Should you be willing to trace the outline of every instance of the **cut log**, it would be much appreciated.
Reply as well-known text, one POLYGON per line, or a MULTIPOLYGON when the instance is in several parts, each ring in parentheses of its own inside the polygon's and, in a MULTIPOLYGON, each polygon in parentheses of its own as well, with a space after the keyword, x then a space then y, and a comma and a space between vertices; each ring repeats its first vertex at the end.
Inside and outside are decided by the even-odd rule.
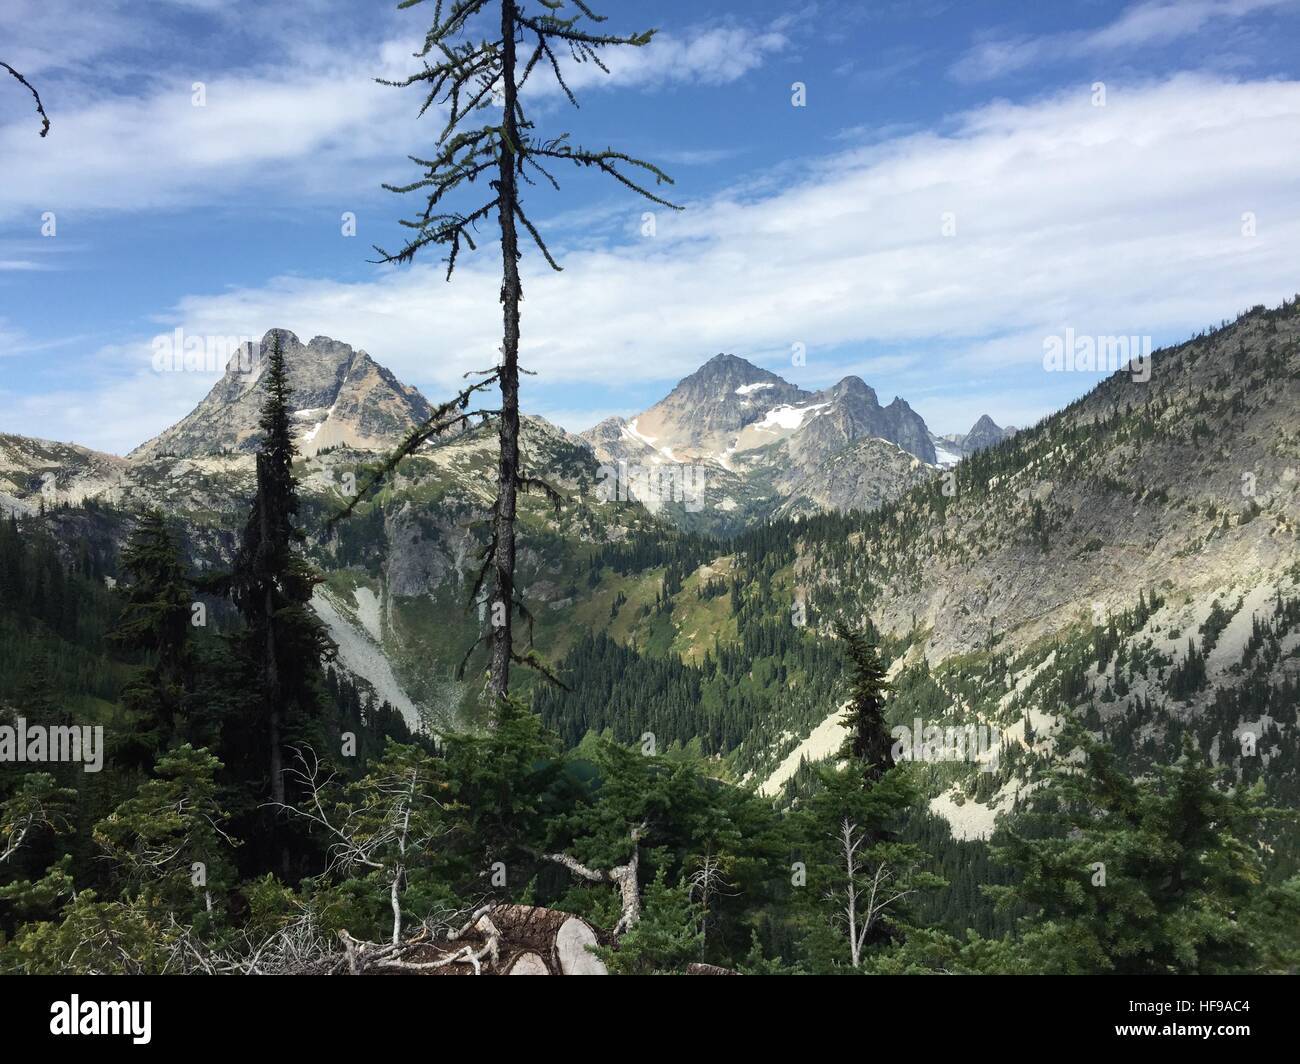
POLYGON ((589 949, 599 944, 596 935, 591 926, 579 918, 571 916, 561 926, 555 938, 555 951, 559 967, 564 975, 609 975, 608 969, 603 961, 589 949))
POLYGON ((374 944, 355 940, 345 931, 339 933, 345 952, 339 963, 354 974, 521 975, 609 975, 607 967, 589 948, 602 944, 596 928, 581 918, 565 912, 535 906, 488 903, 475 910, 461 928, 428 939, 400 944, 374 944))
POLYGON ((533 952, 526 952, 517 956, 508 969, 508 975, 550 975, 551 973, 542 957, 533 952))

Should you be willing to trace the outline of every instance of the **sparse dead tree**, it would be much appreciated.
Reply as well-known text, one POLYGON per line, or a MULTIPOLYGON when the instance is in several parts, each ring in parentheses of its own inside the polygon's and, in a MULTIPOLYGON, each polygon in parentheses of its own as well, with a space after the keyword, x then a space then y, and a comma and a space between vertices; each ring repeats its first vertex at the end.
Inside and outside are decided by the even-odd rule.
POLYGON ((735 897, 739 892, 730 889, 730 884, 725 877, 723 860, 708 850, 704 855, 695 869, 687 878, 689 899, 700 905, 700 955, 704 956, 707 944, 712 902, 718 896, 735 897))
MULTIPOLYGON (((515 589, 517 497, 520 491, 539 490, 556 503, 559 496, 543 480, 527 475, 520 451, 519 376, 520 308, 523 298, 519 228, 523 227, 551 269, 562 269, 522 205, 521 185, 543 181, 558 190, 554 169, 563 164, 602 172, 653 203, 677 209, 646 186, 672 181, 656 166, 613 149, 591 150, 570 144, 567 132, 548 138, 538 134, 524 107, 525 88, 539 67, 553 78, 571 103, 578 104, 565 79, 561 60, 594 64, 607 72, 600 53, 609 46, 647 46, 655 31, 616 35, 590 29, 605 20, 578 0, 435 0, 433 23, 418 54, 424 69, 400 81, 380 81, 400 88, 419 84, 427 90, 420 114, 439 104, 447 118, 431 158, 409 157, 424 173, 418 181, 384 188, 397 193, 423 193, 423 210, 401 223, 415 233, 396 253, 377 247, 381 262, 409 263, 428 245, 445 245, 448 280, 463 249, 475 250, 479 224, 495 224, 501 245, 502 266, 500 298, 504 314, 500 362, 475 387, 497 382, 501 396, 500 410, 482 412, 497 423, 499 443, 497 496, 491 511, 491 533, 469 601, 474 603, 485 584, 489 587, 490 623, 470 650, 486 641, 490 648, 489 690, 497 699, 507 696, 511 663, 525 664, 546 671, 534 653, 518 654, 513 639, 514 615, 531 620, 515 589), (491 193, 461 211, 447 206, 448 199, 482 179, 491 193), (480 27, 490 35, 476 37, 480 27)), ((396 456, 398 460, 436 432, 445 431, 435 416, 396 456)), ((465 406, 469 395, 463 391, 452 403, 465 406)), ((413 7, 425 0, 404 0, 400 7, 413 7)))
POLYGON ((50 121, 46 113, 40 96, 36 89, 25 77, 6 62, 0 61, 0 65, 14 78, 29 91, 34 99, 37 113, 43 123, 39 134, 42 138, 46 137, 50 128, 50 121))
POLYGON ((402 895, 411 863, 422 858, 430 844, 446 830, 442 821, 442 804, 434 793, 442 787, 432 759, 414 747, 393 747, 364 779, 339 789, 334 772, 326 773, 311 748, 294 748, 296 766, 286 770, 305 795, 301 807, 278 802, 270 804, 305 820, 321 831, 328 841, 328 860, 323 876, 373 870, 386 886, 393 918, 390 945, 401 945, 403 925, 402 895))
POLYGON ((850 949, 851 963, 855 969, 860 967, 865 943, 885 912, 916 890, 910 879, 910 868, 899 868, 889 862, 886 845, 863 849, 869 837, 845 816, 835 837, 838 854, 842 862, 843 888, 827 894, 831 902, 842 902, 842 918, 850 949))
POLYGON ((608 869, 594 869, 563 853, 545 853, 544 858, 567 869, 575 875, 590 882, 611 883, 619 887, 622 909, 620 918, 613 931, 614 935, 620 935, 635 926, 641 916, 641 903, 638 879, 639 871, 640 841, 648 829, 648 825, 644 822, 632 828, 629 835, 632 846, 631 857, 627 862, 608 869))
POLYGON ((162 966, 162 974, 248 975, 337 974, 345 965, 345 958, 332 944, 332 940, 319 925, 315 912, 306 905, 297 917, 268 935, 255 939, 244 928, 216 949, 190 926, 183 925, 171 914, 166 932, 170 950, 162 966))

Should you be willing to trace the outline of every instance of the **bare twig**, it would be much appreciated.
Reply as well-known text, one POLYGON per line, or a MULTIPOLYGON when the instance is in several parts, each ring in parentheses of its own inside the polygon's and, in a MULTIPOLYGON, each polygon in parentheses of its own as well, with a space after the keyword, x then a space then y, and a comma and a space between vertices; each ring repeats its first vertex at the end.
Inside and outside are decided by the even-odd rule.
POLYGON ((40 95, 32 84, 20 73, 7 63, 0 61, 0 67, 4 67, 17 81, 28 89, 35 101, 36 110, 42 122, 42 127, 39 135, 43 138, 47 136, 51 123, 44 109, 40 95))

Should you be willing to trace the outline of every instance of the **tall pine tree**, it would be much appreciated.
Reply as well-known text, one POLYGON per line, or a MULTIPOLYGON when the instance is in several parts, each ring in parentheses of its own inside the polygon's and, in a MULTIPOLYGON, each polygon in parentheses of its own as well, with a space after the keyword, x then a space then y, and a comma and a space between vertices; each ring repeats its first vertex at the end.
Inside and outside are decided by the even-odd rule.
POLYGON ((294 522, 299 510, 298 483, 292 468, 296 450, 291 433, 289 388, 280 332, 273 332, 263 376, 266 397, 259 423, 263 436, 256 458, 256 493, 231 578, 231 594, 247 624, 247 647, 259 664, 261 715, 258 731, 264 745, 272 802, 285 802, 284 747, 289 739, 308 738, 309 725, 320 716, 324 687, 322 660, 334 651, 325 629, 308 606, 318 576, 297 549, 304 537, 294 522))

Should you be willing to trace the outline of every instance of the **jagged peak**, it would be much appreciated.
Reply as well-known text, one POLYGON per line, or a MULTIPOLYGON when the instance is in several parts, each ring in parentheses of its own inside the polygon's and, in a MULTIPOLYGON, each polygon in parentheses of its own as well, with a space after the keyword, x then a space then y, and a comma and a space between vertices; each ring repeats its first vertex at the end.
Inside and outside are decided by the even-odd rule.
POLYGON ((185 456, 252 449, 256 444, 258 417, 263 395, 266 357, 278 341, 284 355, 293 405, 303 419, 299 447, 304 455, 343 444, 362 450, 385 450, 427 417, 430 408, 425 398, 360 349, 319 333, 306 344, 289 328, 268 328, 260 341, 246 341, 204 400, 186 417, 132 452, 132 457, 148 457, 164 449, 185 456))

